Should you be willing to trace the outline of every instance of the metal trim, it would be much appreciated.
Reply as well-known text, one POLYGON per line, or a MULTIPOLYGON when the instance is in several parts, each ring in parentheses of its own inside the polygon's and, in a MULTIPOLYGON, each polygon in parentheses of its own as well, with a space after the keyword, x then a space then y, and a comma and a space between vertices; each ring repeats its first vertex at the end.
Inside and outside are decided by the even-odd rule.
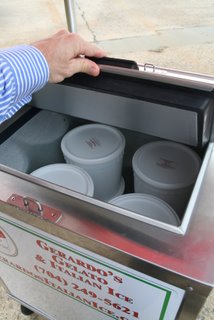
POLYGON ((213 91, 214 87, 214 77, 202 74, 187 72, 182 71, 174 69, 170 69, 158 67, 152 64, 147 63, 145 64, 138 64, 139 70, 129 69, 118 67, 112 66, 100 65, 101 71, 104 72, 122 75, 136 78, 140 78, 150 80, 171 84, 207 91, 213 91))

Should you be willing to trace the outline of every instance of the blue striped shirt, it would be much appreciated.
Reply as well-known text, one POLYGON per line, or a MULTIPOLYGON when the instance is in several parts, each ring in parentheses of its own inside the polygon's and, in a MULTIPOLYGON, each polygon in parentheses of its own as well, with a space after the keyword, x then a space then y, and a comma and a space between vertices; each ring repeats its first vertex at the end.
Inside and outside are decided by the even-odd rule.
POLYGON ((0 50, 0 124, 12 116, 24 105, 30 102, 32 97, 32 94, 42 88, 47 83, 49 76, 49 67, 42 53, 35 47, 28 45, 23 45, 7 49, 0 50))

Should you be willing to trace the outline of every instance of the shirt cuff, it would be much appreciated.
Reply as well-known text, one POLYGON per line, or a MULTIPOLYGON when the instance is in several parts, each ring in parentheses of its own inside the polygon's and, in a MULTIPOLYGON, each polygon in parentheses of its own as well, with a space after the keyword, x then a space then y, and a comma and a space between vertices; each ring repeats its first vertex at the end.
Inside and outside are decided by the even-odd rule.
POLYGON ((35 92, 41 89, 47 82, 49 78, 49 69, 48 64, 45 58, 41 52, 36 48, 32 46, 28 45, 22 45, 3 50, 0 51, 1 60, 7 63, 12 73, 13 80, 15 89, 13 93, 14 96, 13 105, 18 103, 26 97, 31 96, 35 92))

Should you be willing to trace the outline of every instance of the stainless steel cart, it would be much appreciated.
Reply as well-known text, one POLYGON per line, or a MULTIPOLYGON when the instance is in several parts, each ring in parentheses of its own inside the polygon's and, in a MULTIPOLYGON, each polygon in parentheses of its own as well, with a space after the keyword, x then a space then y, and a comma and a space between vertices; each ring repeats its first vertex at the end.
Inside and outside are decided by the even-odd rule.
POLYGON ((185 144, 197 151, 203 160, 201 168, 186 208, 180 216, 182 222, 178 227, 157 221, 47 182, 5 165, 0 166, 1 195, 0 200, 0 241, 1 279, 11 297, 27 308, 52 320, 113 319, 127 320, 140 319, 152 320, 163 319, 195 319, 199 311, 214 285, 213 265, 214 261, 214 214, 213 191, 214 187, 213 117, 214 103, 213 97, 214 78, 207 76, 160 68, 148 64, 141 66, 129 61, 113 60, 107 61, 100 59, 101 75, 97 78, 79 74, 59 84, 48 84, 45 88, 35 95, 31 104, 23 109, 9 121, 1 126, 1 143, 3 144, 33 120, 36 114, 43 109, 66 115, 77 125, 93 122, 104 123, 118 128, 123 131, 127 142, 123 172, 126 184, 126 192, 134 191, 131 170, 131 159, 135 151, 141 144, 152 140, 165 139, 185 144))

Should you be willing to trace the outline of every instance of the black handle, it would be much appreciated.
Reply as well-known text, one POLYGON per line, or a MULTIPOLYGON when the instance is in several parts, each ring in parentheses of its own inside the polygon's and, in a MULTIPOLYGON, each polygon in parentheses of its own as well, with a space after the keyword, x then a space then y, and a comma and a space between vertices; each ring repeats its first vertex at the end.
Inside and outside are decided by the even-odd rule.
POLYGON ((139 70, 137 63, 135 61, 123 59, 115 58, 105 57, 101 58, 87 57, 89 59, 95 62, 96 64, 101 65, 105 65, 119 67, 123 68, 139 70))

